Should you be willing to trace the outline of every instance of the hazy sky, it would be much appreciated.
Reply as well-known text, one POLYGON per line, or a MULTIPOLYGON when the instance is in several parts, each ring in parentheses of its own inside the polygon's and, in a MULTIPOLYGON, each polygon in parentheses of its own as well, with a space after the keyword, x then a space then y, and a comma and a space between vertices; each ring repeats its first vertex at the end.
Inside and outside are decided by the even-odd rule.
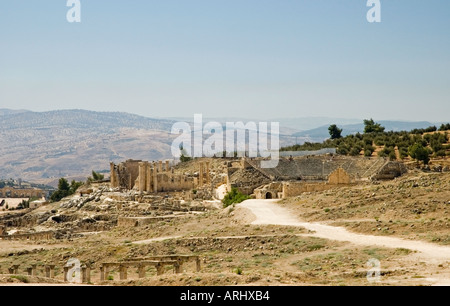
POLYGON ((125 111, 152 117, 171 116, 192 116, 197 112, 211 117, 236 116, 266 119, 281 117, 327 116, 331 117, 447 121, 450 117, 450 0, 382 0, 381 23, 368 23, 366 19, 366 0, 120 0, 81 0, 81 23, 69 23, 66 19, 66 0, 0 0, 0 108, 27 109, 38 111, 79 108, 100 111, 125 111))

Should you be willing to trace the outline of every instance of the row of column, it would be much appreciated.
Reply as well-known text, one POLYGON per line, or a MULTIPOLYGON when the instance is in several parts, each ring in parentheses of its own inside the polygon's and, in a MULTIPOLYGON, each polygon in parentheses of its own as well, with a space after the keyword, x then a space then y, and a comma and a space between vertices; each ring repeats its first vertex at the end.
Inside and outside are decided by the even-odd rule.
MULTIPOLYGON (((46 265, 45 268, 45 276, 48 278, 54 278, 55 274, 54 272, 55 270, 55 265, 46 265)), ((36 276, 37 274, 37 265, 35 264, 33 265, 32 265, 26 269, 28 275, 31 276, 36 276)), ((20 265, 14 265, 8 269, 9 274, 18 275, 19 273, 19 269, 20 265)))
MULTIPOLYGON (((173 262, 163 262, 151 264, 147 263, 138 263, 138 272, 139 278, 145 278, 146 271, 145 268, 149 265, 154 265, 157 271, 157 275, 162 275, 164 272, 164 265, 173 265, 174 267, 175 273, 182 273, 184 261, 180 260, 173 262)), ((81 268, 81 283, 91 283, 91 268, 84 264, 81 268)), ((104 282, 109 275, 110 264, 105 264, 100 267, 100 280, 104 282)), ((129 265, 125 264, 119 264, 120 280, 126 280, 128 276, 128 269, 129 265)), ((55 265, 45 265, 45 276, 48 278, 55 278, 55 265)), ((37 276, 37 266, 38 265, 34 264, 26 269, 28 276, 37 276)), ((8 270, 9 274, 15 275, 19 275, 19 269, 20 265, 12 265, 8 270)), ((68 283, 69 275, 69 271, 74 266, 64 266, 64 281, 68 283)), ((196 269, 199 273, 201 269, 200 258, 196 258, 196 269)))
POLYGON ((36 240, 34 241, 41 240, 49 240, 53 238, 54 233, 50 232, 46 232, 42 233, 37 233, 25 234, 5 235, 0 236, 1 239, 6 240, 29 240, 31 241, 36 240))
MULTIPOLYGON (((143 263, 137 264, 138 268, 138 274, 139 278, 145 278, 146 271, 145 268, 150 265, 152 265, 156 268, 158 276, 164 274, 164 265, 174 265, 174 272, 178 274, 183 272, 183 262, 179 262, 169 263, 160 262, 155 264, 145 264, 143 263)), ((120 280, 127 280, 129 264, 115 264, 119 266, 120 280)), ((100 281, 104 281, 108 278, 110 271, 110 265, 107 264, 100 267, 100 281)), ((200 258, 196 258, 196 271, 200 273, 201 267, 200 258)))
POLYGON ((157 174, 165 172, 168 173, 171 171, 170 163, 169 159, 163 163, 163 161, 155 162, 152 165, 148 162, 143 162, 139 163, 139 173, 138 182, 139 192, 158 192, 158 179, 157 174))

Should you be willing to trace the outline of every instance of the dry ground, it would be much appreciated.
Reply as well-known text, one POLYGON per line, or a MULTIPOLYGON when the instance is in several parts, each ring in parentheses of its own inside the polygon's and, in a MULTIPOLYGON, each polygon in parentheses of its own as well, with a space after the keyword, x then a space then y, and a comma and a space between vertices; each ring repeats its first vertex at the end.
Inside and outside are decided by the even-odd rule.
MULTIPOLYGON (((425 260, 421 254, 411 249, 358 244, 315 237, 313 233, 300 226, 252 224, 258 217, 240 205, 223 210, 191 215, 136 228, 115 228, 111 231, 96 233, 71 240, 40 242, 16 242, 0 241, 0 273, 6 273, 11 264, 21 264, 21 271, 31 264, 43 265, 52 263, 57 265, 56 280, 63 280, 62 266, 72 257, 93 266, 92 279, 93 284, 113 285, 350 285, 450 285, 447 276, 450 269, 450 259, 425 260), (202 260, 202 272, 196 273, 193 264, 186 265, 184 273, 175 275, 169 266, 164 275, 158 276, 152 267, 148 269, 146 278, 138 280, 136 271, 130 268, 128 281, 119 281, 118 271, 112 271, 110 280, 100 283, 99 267, 102 262, 119 261, 138 257, 168 254, 198 254, 202 260), (381 283, 370 283, 366 278, 367 260, 375 258, 381 261, 381 283)), ((355 233, 395 237, 432 243, 437 246, 449 245, 449 226, 450 174, 427 174, 415 172, 394 181, 341 188, 321 193, 307 194, 273 205, 291 212, 292 218, 303 222, 323 222, 329 225, 340 225, 355 233)), ((21 282, 46 282, 41 268, 36 279, 0 276, 0 283, 21 282)))
POLYGON ((450 173, 425 173, 417 171, 413 171, 404 176, 393 181, 383 182, 377 185, 369 183, 351 187, 339 188, 321 193, 306 193, 298 197, 282 201, 282 206, 291 209, 292 213, 301 220, 310 221, 320 221, 332 225, 344 226, 354 232, 376 235, 393 236, 416 240, 422 240, 444 245, 450 245, 450 173))

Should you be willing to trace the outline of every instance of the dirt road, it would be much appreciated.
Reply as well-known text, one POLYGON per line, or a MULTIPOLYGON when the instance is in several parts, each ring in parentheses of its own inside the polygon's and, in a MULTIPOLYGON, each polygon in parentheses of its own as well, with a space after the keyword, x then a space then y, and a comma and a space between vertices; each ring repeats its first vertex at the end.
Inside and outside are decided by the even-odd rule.
MULTIPOLYGON (((438 265, 450 260, 450 247, 441 246, 419 241, 406 240, 398 238, 368 235, 359 234, 350 232, 343 228, 317 223, 302 222, 298 220, 286 209, 276 204, 277 200, 248 200, 238 205, 251 211, 257 217, 251 224, 281 225, 298 226, 303 227, 312 232, 310 236, 318 237, 338 241, 347 241, 357 245, 370 246, 375 246, 391 248, 403 248, 416 251, 417 253, 409 255, 419 261, 423 261, 433 265, 438 265)), ((429 280, 433 283, 440 285, 450 285, 450 271, 441 271, 443 272, 438 279, 429 280)))

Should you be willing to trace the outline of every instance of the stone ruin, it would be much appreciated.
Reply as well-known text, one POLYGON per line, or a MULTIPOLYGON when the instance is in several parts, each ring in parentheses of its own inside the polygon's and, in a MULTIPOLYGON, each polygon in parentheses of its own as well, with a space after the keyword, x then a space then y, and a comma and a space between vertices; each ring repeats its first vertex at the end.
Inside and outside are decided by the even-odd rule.
POLYGON ((141 193, 154 193, 192 190, 211 183, 210 172, 210 162, 200 162, 199 167, 200 167, 198 177, 174 173, 174 169, 170 165, 170 161, 166 160, 165 162, 161 161, 151 163, 147 161, 135 160, 128 160, 117 165, 111 162, 110 166, 111 188, 120 188, 128 190, 136 189, 141 193))
POLYGON ((407 172, 406 167, 400 162, 389 161, 383 158, 376 159, 328 155, 312 156, 281 158, 276 168, 260 168, 261 159, 254 159, 244 158, 239 162, 229 162, 227 172, 227 186, 228 190, 235 186, 241 193, 249 195, 254 194, 256 198, 265 199, 285 198, 299 195, 304 192, 311 192, 322 191, 339 186, 354 184, 362 181, 379 180, 389 180, 402 175, 407 172))
MULTIPOLYGON (((195 272, 201 272, 201 263, 199 255, 163 255, 161 256, 153 256, 141 258, 130 258, 124 261, 118 262, 105 262, 100 264, 100 282, 108 280, 111 275, 111 271, 115 268, 118 268, 120 275, 120 280, 128 280, 128 269, 133 268, 133 267, 138 269, 138 278, 146 278, 146 268, 150 266, 156 268, 156 274, 160 275, 164 274, 166 266, 173 266, 174 270, 174 273, 183 273, 185 264, 189 262, 194 262, 196 267, 195 272)), ((81 283, 91 283, 91 278, 92 266, 89 264, 83 264, 78 267, 75 266, 75 263, 67 264, 63 268, 63 276, 64 282, 68 282, 73 278, 68 274, 73 272, 75 267, 75 274, 79 273, 81 283)), ((56 265, 50 264, 46 264, 38 266, 38 264, 29 264, 24 270, 28 276, 38 276, 38 271, 40 270, 45 272, 45 277, 51 279, 55 279, 55 275, 56 265)), ((20 269, 21 265, 12 265, 8 270, 9 275, 22 275, 20 269)))

